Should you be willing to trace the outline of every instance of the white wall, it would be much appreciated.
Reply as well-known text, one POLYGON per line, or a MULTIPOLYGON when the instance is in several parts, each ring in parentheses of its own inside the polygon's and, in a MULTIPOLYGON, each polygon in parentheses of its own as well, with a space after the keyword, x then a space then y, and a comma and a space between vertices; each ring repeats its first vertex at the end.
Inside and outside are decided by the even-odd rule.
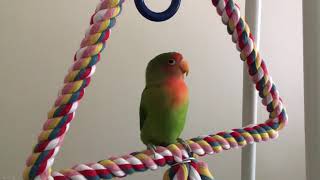
MULTIPOLYGON (((144 71, 147 63, 151 58, 159 53, 176 50, 182 52, 190 62, 191 72, 187 80, 191 95, 190 111, 183 137, 187 138, 233 128, 241 126, 241 105, 242 63, 232 42, 209 0, 205 1, 183 0, 181 8, 173 20, 162 23, 152 23, 142 18, 135 9, 133 1, 127 1, 121 16, 98 66, 97 71, 74 120, 63 147, 53 168, 58 169, 69 167, 77 163, 97 161, 112 155, 119 155, 144 148, 139 139, 138 107, 144 83, 144 71)), ((46 119, 46 113, 52 105, 64 77, 88 25, 89 19, 98 1, 78 0, 66 1, 62 0, 50 1, 37 0, 23 1, 0 0, 0 75, 2 81, 0 99, 1 128, 0 179, 12 178, 20 179, 25 160, 29 154, 43 123, 46 119)), ((267 62, 271 74, 283 98, 287 108, 290 122, 288 127, 281 133, 279 140, 258 144, 258 165, 257 180, 280 180, 284 179, 297 180, 305 179, 303 120, 302 43, 301 0, 268 0, 263 2, 261 36, 261 53, 267 62)), ((217 179, 240 179, 240 149, 205 158, 217 179)), ((135 175, 126 179, 161 179, 163 170, 135 175)), ((264 120, 268 117, 261 106, 259 110, 259 120, 264 120)), ((161 2, 153 2, 150 6, 157 7, 161 2)), ((240 0, 240 4, 244 13, 244 0, 240 0)), ((161 3, 164 8, 169 0, 161 3)))

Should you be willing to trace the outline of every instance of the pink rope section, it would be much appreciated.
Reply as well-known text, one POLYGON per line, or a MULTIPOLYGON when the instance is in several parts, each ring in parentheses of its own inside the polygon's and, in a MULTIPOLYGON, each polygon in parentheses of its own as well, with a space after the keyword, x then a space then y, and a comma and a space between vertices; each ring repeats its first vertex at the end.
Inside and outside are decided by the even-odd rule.
MULTIPOLYGON (((120 178, 136 172, 141 172, 149 169, 154 170, 162 166, 175 164, 183 161, 188 155, 183 147, 179 144, 173 144, 166 147, 157 147, 155 156, 148 151, 135 152, 130 154, 111 158, 94 163, 76 165, 72 168, 54 172, 51 173, 51 167, 55 157, 61 146, 71 121, 74 117, 75 111, 84 93, 84 88, 89 85, 91 77, 95 70, 95 64, 100 60, 100 53, 103 49, 110 34, 110 29, 114 24, 116 15, 120 15, 122 0, 104 0, 101 1, 92 17, 91 25, 75 56, 75 61, 68 74, 65 79, 65 83, 52 109, 48 114, 48 121, 44 124, 43 131, 39 134, 38 142, 27 161, 24 173, 24 179, 56 179, 61 180, 68 179, 79 180, 88 179, 92 180, 105 179, 110 179, 116 177, 120 178)), ((278 137, 278 131, 282 129, 288 122, 287 115, 281 99, 275 85, 270 77, 265 63, 256 49, 254 39, 246 22, 241 18, 239 6, 232 0, 212 0, 213 5, 216 7, 218 13, 222 18, 222 22, 227 25, 227 29, 238 49, 241 55, 241 59, 248 65, 248 72, 253 83, 255 84, 264 105, 269 113, 269 119, 264 123, 254 125, 206 136, 199 137, 188 140, 189 145, 195 154, 201 156, 208 154, 214 154, 234 148, 240 147, 257 142, 266 141, 278 137)))

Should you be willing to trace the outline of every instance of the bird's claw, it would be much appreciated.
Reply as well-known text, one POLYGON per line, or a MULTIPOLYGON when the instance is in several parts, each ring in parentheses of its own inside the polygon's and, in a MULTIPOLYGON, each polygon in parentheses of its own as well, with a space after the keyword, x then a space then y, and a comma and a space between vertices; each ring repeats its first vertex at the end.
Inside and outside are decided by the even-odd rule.
POLYGON ((192 150, 189 144, 188 143, 188 142, 181 138, 179 138, 177 139, 178 143, 179 143, 186 149, 187 153, 188 154, 190 158, 194 155, 192 155, 192 150))
POLYGON ((148 144, 147 147, 147 149, 152 151, 153 155, 153 159, 157 158, 156 157, 156 146, 152 144, 148 144))

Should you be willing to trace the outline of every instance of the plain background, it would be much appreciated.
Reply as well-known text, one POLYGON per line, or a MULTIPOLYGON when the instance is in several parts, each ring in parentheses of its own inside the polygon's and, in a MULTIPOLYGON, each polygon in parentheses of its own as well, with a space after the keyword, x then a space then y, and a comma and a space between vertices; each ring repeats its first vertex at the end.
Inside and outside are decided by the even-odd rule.
MULTIPOLYGON (((54 169, 66 168, 81 162, 92 162, 107 158, 112 155, 118 155, 145 148, 139 139, 139 123, 138 110, 141 92, 144 86, 144 73, 147 62, 157 54, 168 51, 180 51, 189 61, 191 72, 187 79, 191 101, 187 123, 183 134, 184 138, 226 130, 241 126, 242 64, 235 47, 210 2, 206 1, 183 0, 179 12, 172 20, 162 23, 152 23, 139 16, 132 0, 125 3, 123 12, 102 55, 102 61, 98 64, 97 71, 78 110, 62 149, 56 159, 54 169)), ((0 75, 1 79, 0 110, 1 119, 0 134, 1 139, 0 168, 0 179, 20 179, 25 160, 29 154, 49 110, 53 103, 64 77, 88 25, 89 19, 98 1, 82 0, 60 0, 52 1, 38 0, 22 1, 0 0, 0 75)), ((263 1, 261 33, 261 54, 266 61, 273 78, 287 107, 290 123, 275 141, 258 144, 257 161, 257 180, 280 180, 284 179, 297 180, 305 179, 303 109, 302 36, 301 0, 269 0, 263 1)), ((204 158, 218 180, 240 179, 240 148, 204 158)), ((161 179, 164 169, 135 175, 125 179, 161 179)), ((161 10, 169 4, 169 0, 159 2, 150 0, 146 2, 154 9, 161 10)), ((267 117, 264 108, 259 105, 259 121, 264 121, 267 117)), ((244 0, 238 2, 244 11, 244 0)))

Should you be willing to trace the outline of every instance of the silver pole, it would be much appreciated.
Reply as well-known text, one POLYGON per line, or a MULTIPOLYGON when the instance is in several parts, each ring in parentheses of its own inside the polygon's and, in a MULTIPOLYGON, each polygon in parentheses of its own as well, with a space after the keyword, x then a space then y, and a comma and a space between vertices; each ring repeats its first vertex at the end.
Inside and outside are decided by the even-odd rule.
MULTIPOLYGON (((257 93, 254 84, 250 80, 248 74, 248 70, 246 64, 244 64, 243 73, 243 94, 242 126, 246 126, 250 124, 257 124, 257 93)), ((250 27, 252 33, 255 38, 257 49, 259 49, 260 32, 261 10, 261 0, 246 0, 245 13, 246 21, 250 27)), ((241 170, 241 180, 255 180, 256 174, 256 148, 255 144, 245 146, 242 151, 241 170)))
POLYGON ((320 0, 303 0, 303 23, 304 51, 304 77, 305 117, 305 131, 306 153, 306 170, 307 180, 319 180, 320 160, 320 97, 318 93, 320 92, 320 33, 319 35, 320 27, 320 15, 319 11, 320 7, 320 0))

